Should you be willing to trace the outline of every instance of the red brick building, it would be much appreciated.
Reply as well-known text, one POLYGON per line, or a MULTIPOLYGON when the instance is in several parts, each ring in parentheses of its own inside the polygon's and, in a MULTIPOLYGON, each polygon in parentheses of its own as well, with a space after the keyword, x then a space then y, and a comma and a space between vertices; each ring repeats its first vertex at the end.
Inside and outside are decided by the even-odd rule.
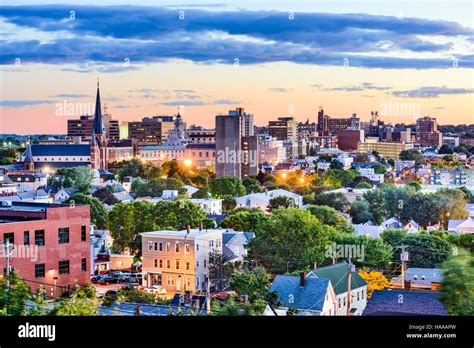
MULTIPOLYGON (((46 289, 47 295, 56 297, 74 290, 77 285, 88 283, 90 274, 90 242, 89 238, 90 224, 90 206, 73 206, 57 204, 12 202, 10 206, 4 203, 0 207, 0 237, 4 243, 8 240, 10 244, 14 245, 10 259, 10 266, 17 272, 19 277, 25 280, 34 292, 41 285, 46 289)), ((0 267, 4 273, 6 269, 6 260, 3 256, 0 260, 0 267)))

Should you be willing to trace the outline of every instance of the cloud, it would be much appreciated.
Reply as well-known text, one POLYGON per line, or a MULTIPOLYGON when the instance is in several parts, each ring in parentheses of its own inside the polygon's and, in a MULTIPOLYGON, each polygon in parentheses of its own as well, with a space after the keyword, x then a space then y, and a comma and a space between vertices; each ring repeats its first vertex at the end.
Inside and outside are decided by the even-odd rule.
POLYGON ((291 88, 276 87, 274 88, 268 88, 267 90, 277 93, 284 93, 288 92, 293 89, 291 88))
POLYGON ((441 95, 453 95, 470 94, 474 93, 474 88, 451 88, 444 86, 440 87, 422 87, 415 89, 410 90, 396 91, 392 92, 392 95, 399 97, 408 98, 437 98, 441 95))
POLYGON ((55 101, 45 100, 0 100, 0 107, 13 108, 19 108, 36 105, 45 104, 51 104, 55 103, 55 101))
POLYGON ((58 98, 89 98, 92 96, 84 94, 78 94, 66 93, 64 94, 58 94, 51 97, 58 98))
POLYGON ((235 101, 227 99, 221 99, 213 102, 213 104, 220 105, 234 105, 241 104, 241 102, 239 101, 235 101))
MULTIPOLYGON (((7 34, 0 42, 0 64, 11 64, 18 56, 25 62, 58 64, 91 62, 110 65, 97 68, 99 72, 114 73, 140 69, 140 63, 156 62, 183 59, 199 63, 233 63, 237 57, 240 64, 255 64, 282 61, 290 61, 298 64, 331 65, 342 66, 344 58, 348 59, 349 66, 372 68, 417 68, 452 68, 452 58, 457 59, 459 67, 474 67, 474 56, 456 52, 451 40, 472 40, 472 30, 453 22, 412 18, 399 19, 395 17, 360 14, 296 13, 294 20, 289 20, 287 12, 269 11, 209 11, 194 8, 186 10, 185 20, 180 20, 176 9, 135 6, 75 6, 76 20, 67 19, 71 7, 60 5, 42 6, 20 6, 0 8, 0 16, 6 22, 17 26, 17 30, 27 29, 51 35, 51 39, 47 41, 37 39, 11 40, 7 34), (400 51, 418 53, 411 58, 400 58, 400 51), (445 44, 428 40, 434 36, 443 37, 445 44), (125 66, 123 61, 128 58, 132 64, 125 66)), ((69 68, 65 71, 90 72, 90 67, 69 68)))
POLYGON ((346 86, 338 87, 326 88, 322 88, 322 85, 311 85, 314 86, 320 86, 317 88, 321 88, 324 91, 333 91, 340 92, 338 91, 347 92, 353 92, 369 90, 375 90, 384 91, 392 89, 394 87, 382 86, 378 86, 373 84, 373 83, 368 82, 364 82, 358 85, 346 86))
POLYGON ((173 101, 160 103, 161 105, 170 106, 200 106, 207 105, 207 104, 201 101, 193 100, 182 100, 178 101, 173 101))

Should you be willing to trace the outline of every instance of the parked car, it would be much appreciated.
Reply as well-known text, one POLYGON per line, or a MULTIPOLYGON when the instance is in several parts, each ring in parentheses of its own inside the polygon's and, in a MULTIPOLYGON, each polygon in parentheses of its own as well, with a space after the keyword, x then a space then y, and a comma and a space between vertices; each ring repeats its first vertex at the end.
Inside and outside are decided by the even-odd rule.
POLYGON ((107 276, 99 276, 97 279, 97 284, 106 285, 110 284, 109 283, 109 277, 107 276))
POLYGON ((104 291, 100 290, 101 289, 96 288, 96 294, 97 298, 103 298, 105 295, 104 291))
POLYGON ((154 285, 148 288, 145 288, 145 292, 154 294, 163 295, 167 293, 167 290, 161 286, 159 285, 154 285))
POLYGON ((91 280, 91 283, 95 283, 94 284, 98 282, 99 276, 92 276, 90 280, 91 280))
POLYGON ((139 286, 141 286, 137 283, 136 283, 131 282, 126 285, 122 286, 122 289, 125 290, 138 289, 139 286))

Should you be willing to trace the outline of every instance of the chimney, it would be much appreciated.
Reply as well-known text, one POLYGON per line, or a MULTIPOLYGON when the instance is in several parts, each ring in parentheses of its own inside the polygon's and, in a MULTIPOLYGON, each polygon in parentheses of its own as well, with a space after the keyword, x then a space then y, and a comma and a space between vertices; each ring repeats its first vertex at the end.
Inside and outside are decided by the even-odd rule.
POLYGON ((190 226, 188 223, 186 226, 187 233, 190 233, 191 229, 190 230, 190 226))
POLYGON ((300 275, 300 286, 303 287, 305 286, 306 280, 306 274, 305 272, 301 272, 300 275))
POLYGON ((411 291, 411 281, 409 280, 405 280, 404 286, 404 290, 409 291, 411 291))

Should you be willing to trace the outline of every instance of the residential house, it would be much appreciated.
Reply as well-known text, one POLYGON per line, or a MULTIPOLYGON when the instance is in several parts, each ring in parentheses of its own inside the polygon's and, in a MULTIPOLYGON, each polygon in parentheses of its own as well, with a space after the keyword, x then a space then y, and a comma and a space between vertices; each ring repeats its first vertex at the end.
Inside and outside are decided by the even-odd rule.
POLYGON ((189 229, 181 231, 176 231, 164 230, 141 233, 142 239, 142 265, 143 281, 145 286, 161 285, 169 292, 180 292, 189 291, 193 292, 204 291, 212 285, 209 281, 209 262, 210 256, 214 251, 222 255, 222 235, 227 230, 221 229, 211 229, 207 230, 195 229, 189 229))
POLYGON ((279 316, 287 315, 289 311, 296 311, 296 315, 307 316, 332 316, 336 314, 336 297, 330 279, 322 279, 310 274, 307 276, 304 272, 297 276, 277 275, 269 290, 270 294, 275 291, 282 306, 272 309, 268 306, 265 310, 264 315, 270 316, 275 315, 274 310, 279 316))
POLYGON ((243 261, 247 255, 247 251, 246 246, 251 239, 255 237, 255 234, 252 232, 239 232, 230 230, 223 233, 223 254, 226 261, 230 262, 243 261))
POLYGON ((62 188, 55 194, 54 195, 54 201, 57 202, 63 202, 65 201, 74 195, 79 190, 72 188, 62 188))
POLYGON ((384 230, 381 226, 376 226, 366 223, 364 224, 352 224, 352 227, 355 229, 356 235, 361 236, 366 236, 370 237, 375 238, 379 237, 380 235, 384 230))
POLYGON ((448 315, 447 311, 442 302, 440 301, 438 292, 409 291, 390 289, 384 290, 375 290, 372 295, 362 315, 367 316, 444 316, 448 315))
POLYGON ((329 279, 333 287, 336 298, 336 315, 347 315, 348 302, 349 298, 348 294, 350 290, 350 314, 353 315, 362 315, 363 312, 367 304, 367 283, 356 271, 350 271, 350 266, 346 261, 339 263, 324 267, 313 269, 308 275, 313 275, 320 279, 329 279), (348 283, 349 270, 351 275, 350 289, 348 283))
POLYGON ((222 214, 222 199, 209 198, 199 199, 195 199, 191 198, 190 201, 195 204, 199 206, 208 214, 215 214, 219 215, 222 214))
MULTIPOLYGON (((405 281, 409 281, 409 286, 411 290, 434 290, 436 291, 440 289, 443 278, 443 270, 435 268, 408 268, 405 272, 405 281)), ((405 288, 406 284, 402 284, 402 279, 401 275, 392 279, 392 285, 399 288, 405 288)))
POLYGON ((265 211, 269 204, 270 200, 276 197, 283 196, 293 199, 296 206, 301 207, 303 206, 303 198, 302 196, 283 189, 277 189, 273 190, 260 193, 253 193, 240 197, 236 197, 236 207, 260 208, 265 211))

